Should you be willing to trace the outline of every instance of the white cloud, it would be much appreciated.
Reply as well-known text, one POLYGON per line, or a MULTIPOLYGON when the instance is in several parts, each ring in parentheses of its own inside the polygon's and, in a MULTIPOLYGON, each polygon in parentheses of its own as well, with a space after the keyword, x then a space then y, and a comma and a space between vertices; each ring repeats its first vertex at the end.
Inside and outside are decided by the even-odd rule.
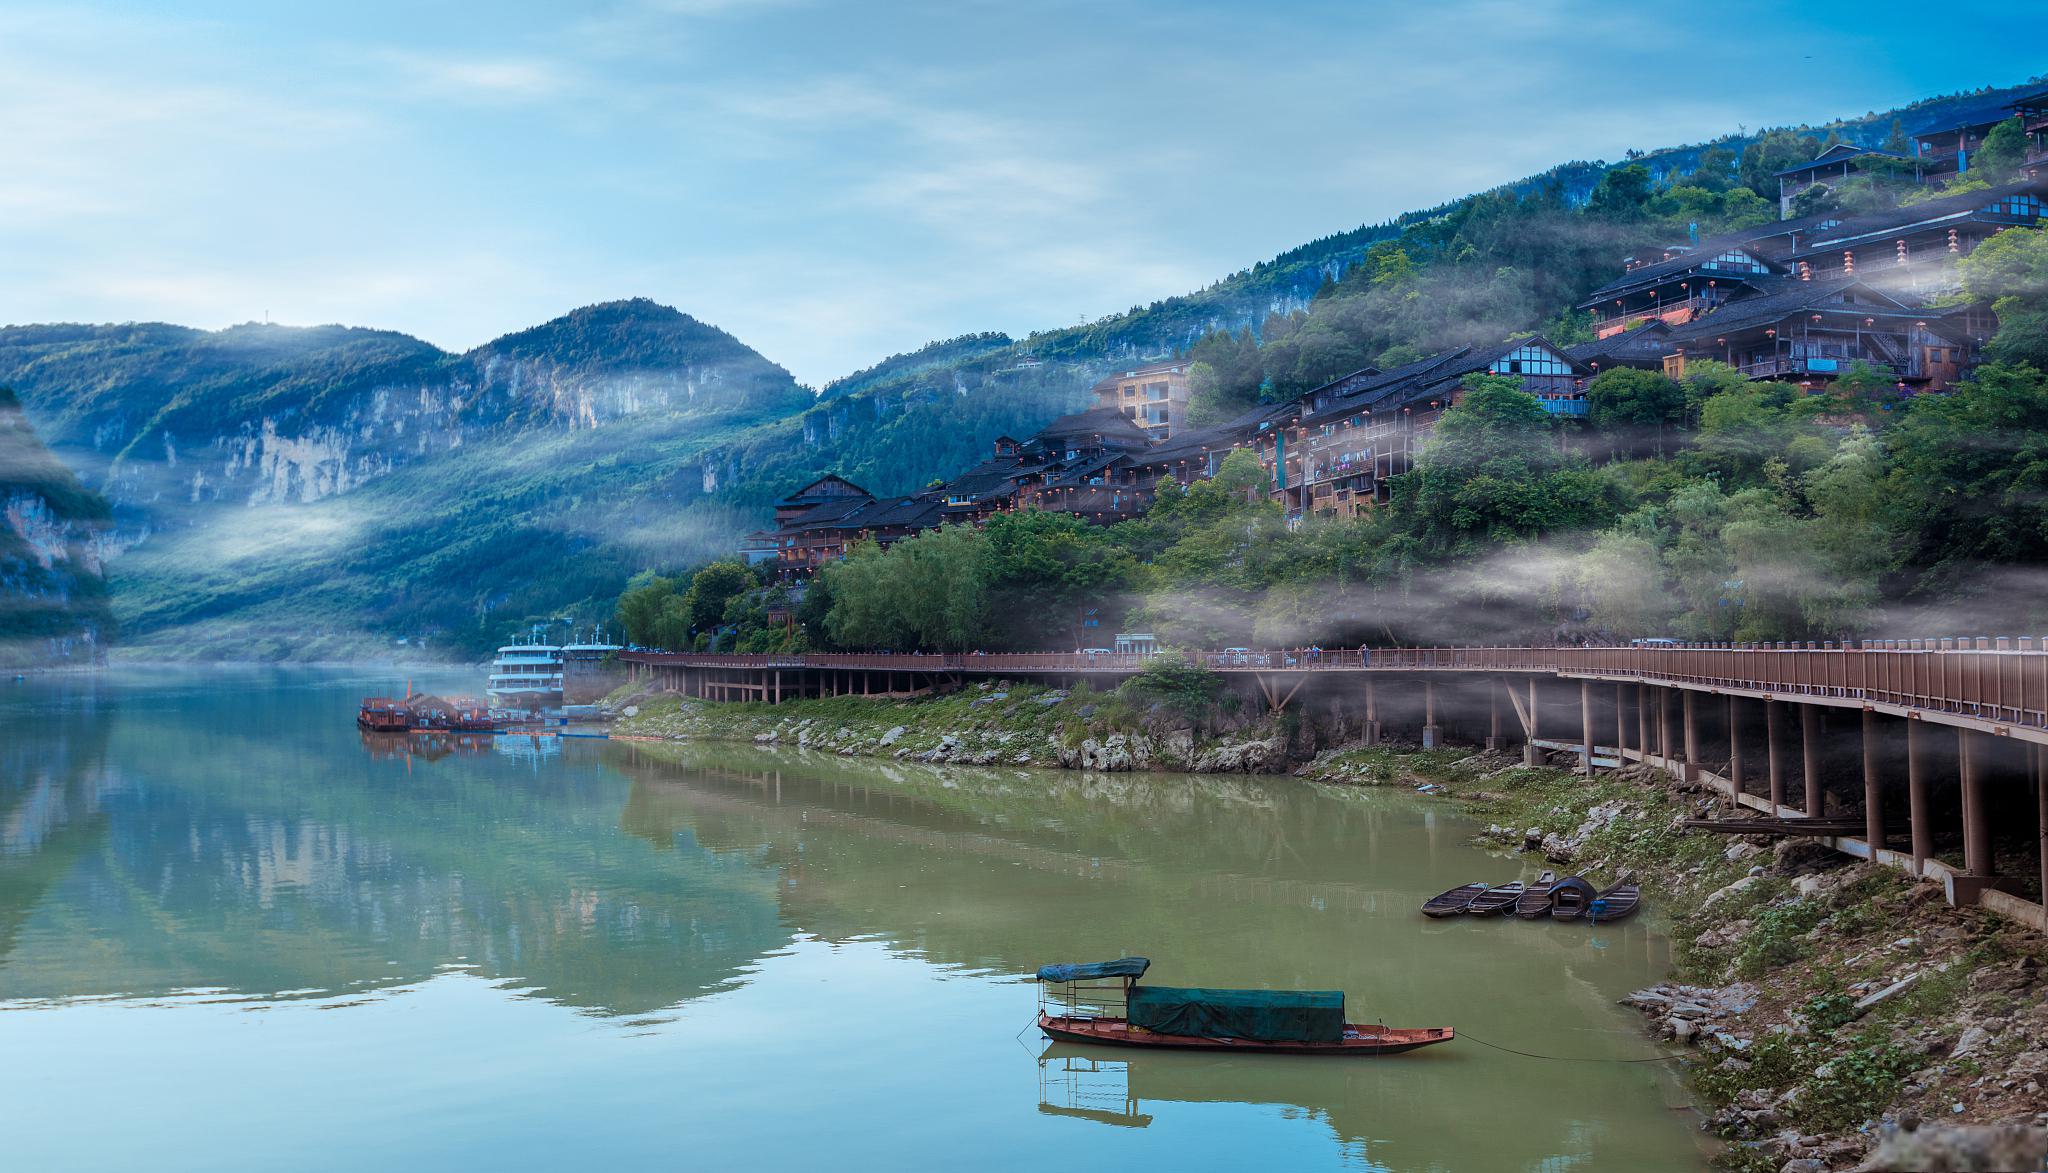
POLYGON ((372 60, 390 67, 417 94, 486 103, 546 102, 560 97, 572 85, 567 71, 558 63, 533 57, 464 57, 412 51, 382 50, 372 55, 372 60))

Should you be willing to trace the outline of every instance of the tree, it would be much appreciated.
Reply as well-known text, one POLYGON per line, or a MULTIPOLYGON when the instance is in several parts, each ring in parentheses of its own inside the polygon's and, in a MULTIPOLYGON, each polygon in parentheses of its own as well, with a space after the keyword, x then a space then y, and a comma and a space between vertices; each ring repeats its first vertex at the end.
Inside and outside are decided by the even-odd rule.
POLYGON ((1911 144, 1899 118, 1893 118, 1888 136, 1880 148, 1885 152, 1897 156, 1906 157, 1912 154, 1911 144))
POLYGON ((646 570, 633 577, 620 597, 615 610, 616 624, 630 642, 637 645, 659 647, 668 646, 659 639, 657 632, 665 602, 675 596, 674 581, 646 570))
MULTIPOLYGON (((1686 408, 1685 392, 1677 383, 1660 373, 1630 368, 1618 367, 1602 372, 1589 382, 1586 389, 1590 420, 1596 427, 1612 431, 1653 432, 1658 452, 1662 453, 1666 426, 1681 418, 1686 408)), ((1632 448, 1632 444, 1624 443, 1619 446, 1624 450, 1632 448)))
POLYGON ((2016 172, 2025 159, 2028 143, 2022 120, 2016 116, 1998 124, 1989 131, 1971 163, 1974 170, 1980 170, 1991 176, 2002 177, 2016 172))
POLYGON ((1604 219, 1623 221, 1642 218, 1652 193, 1652 183, 1647 168, 1638 163, 1606 171, 1595 186, 1588 203, 1589 212, 1604 219))
POLYGON ((2048 228, 2009 228, 1985 240, 1959 263, 1959 270, 1965 292, 1978 302, 1989 302, 1999 321, 1999 329, 1986 351, 1993 360, 2028 363, 2042 371, 2048 371, 2048 228))
POLYGON ((732 561, 719 561, 710 564, 697 571, 683 597, 690 629, 702 633, 713 631, 722 621, 728 604, 732 598, 754 588, 758 583, 753 571, 743 564, 732 561))

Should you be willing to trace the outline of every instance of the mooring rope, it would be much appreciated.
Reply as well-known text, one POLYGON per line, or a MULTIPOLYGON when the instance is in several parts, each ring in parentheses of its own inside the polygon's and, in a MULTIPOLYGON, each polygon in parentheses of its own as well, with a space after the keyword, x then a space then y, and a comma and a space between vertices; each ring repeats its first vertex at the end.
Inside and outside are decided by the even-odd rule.
POLYGON ((1626 1064, 1655 1063, 1687 1058, 1685 1053, 1663 1055, 1645 1058, 1625 1059, 1594 1057, 1573 1057, 1537 1054, 1489 1042, 1463 1031, 1458 1031, 1454 1037, 1469 1040, 1494 1049, 1524 1057, 1556 1061, 1608 1063, 1626 1064))

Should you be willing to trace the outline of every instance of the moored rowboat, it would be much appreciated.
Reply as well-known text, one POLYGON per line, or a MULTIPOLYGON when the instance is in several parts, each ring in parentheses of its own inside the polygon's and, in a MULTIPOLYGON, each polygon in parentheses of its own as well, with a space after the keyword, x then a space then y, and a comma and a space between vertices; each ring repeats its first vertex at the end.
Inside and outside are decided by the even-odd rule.
POLYGON ((1525 882, 1519 880, 1508 884, 1490 888, 1475 897, 1468 909, 1468 916, 1491 916, 1500 914, 1513 907, 1526 888, 1525 882))
POLYGON ((1489 887, 1483 883, 1469 883, 1450 890, 1428 900, 1421 910, 1424 915, 1433 918, 1441 918, 1466 913, 1475 899, 1489 887))
POLYGON ((1556 881, 1555 872, 1545 869, 1534 883, 1527 888, 1517 900, 1513 911, 1516 916, 1527 919, 1534 919, 1547 915, 1551 910, 1552 891, 1556 881))
POLYGON ((1300 1055, 1359 1056, 1394 1054, 1453 1040, 1455 1036, 1451 1027, 1393 1028, 1370 1024, 1346 1024, 1341 1039, 1327 1042, 1290 1040, 1272 1041, 1163 1034, 1132 1026, 1123 1019, 1058 1016, 1040 1013, 1038 1026, 1047 1037, 1066 1042, 1100 1045, 1300 1055))

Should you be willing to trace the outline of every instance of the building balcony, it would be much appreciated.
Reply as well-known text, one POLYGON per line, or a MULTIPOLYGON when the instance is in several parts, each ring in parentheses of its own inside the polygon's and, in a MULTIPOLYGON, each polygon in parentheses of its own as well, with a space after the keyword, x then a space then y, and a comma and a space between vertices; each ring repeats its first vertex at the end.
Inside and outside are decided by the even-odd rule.
POLYGON ((1879 373, 1896 379, 1902 373, 1896 365, 1882 359, 1858 358, 1842 356, 1778 356, 1757 362, 1738 365, 1738 370, 1750 379, 1762 379, 1786 376, 1819 376, 1832 378, 1847 372, 1858 361, 1879 373))
POLYGON ((1690 297, 1676 301, 1662 302, 1654 306, 1604 318, 1595 323, 1596 338, 1608 338, 1638 324, 1661 319, 1673 325, 1685 324, 1701 314, 1724 303, 1725 297, 1716 295, 1690 297))

